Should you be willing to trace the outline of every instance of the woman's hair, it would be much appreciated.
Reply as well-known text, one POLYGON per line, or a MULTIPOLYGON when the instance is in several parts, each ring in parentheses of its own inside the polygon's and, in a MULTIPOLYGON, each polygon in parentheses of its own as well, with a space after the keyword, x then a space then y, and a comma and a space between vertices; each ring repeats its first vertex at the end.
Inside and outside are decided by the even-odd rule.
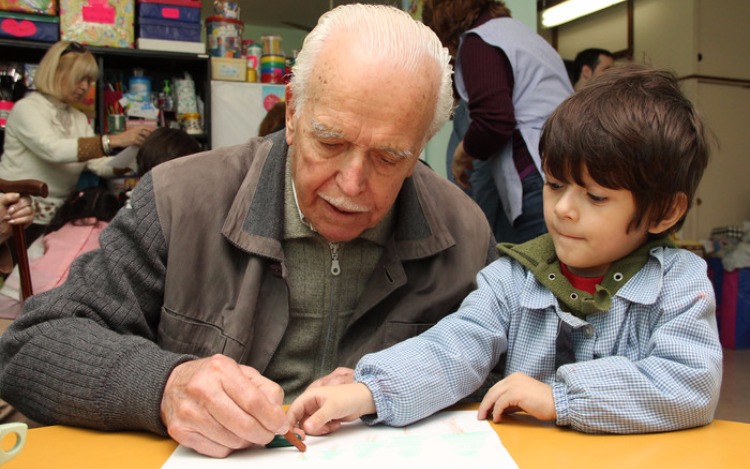
MULTIPOLYGON (((546 121, 540 141, 540 151, 545 172, 557 180, 584 185, 583 178, 586 172, 597 184, 610 189, 631 191, 637 210, 630 227, 652 226, 668 216, 679 193, 686 194, 689 209, 704 171, 708 163, 709 147, 702 121, 692 104, 681 92, 676 78, 672 73, 643 65, 631 64, 609 69, 561 104, 546 121)), ((684 215, 668 232, 678 231, 684 222, 684 215)))
POLYGON ((45 233, 50 233, 58 230, 68 223, 80 225, 94 224, 98 222, 109 222, 124 204, 123 200, 111 193, 106 188, 94 187, 72 192, 57 212, 45 230, 45 233))
POLYGON ((176 158, 200 152, 202 149, 199 142, 182 130, 164 127, 161 127, 154 130, 144 141, 140 147, 136 156, 137 167, 139 176, 143 176, 157 165, 176 158))
POLYGON ((424 0, 422 12, 422 21, 435 32, 442 43, 449 51, 451 55, 455 56, 458 48, 460 35, 469 29, 480 15, 486 12, 492 17, 511 17, 511 12, 502 1, 488 0, 424 0))
MULTIPOLYGON (((305 104, 308 88, 314 77, 313 73, 320 53, 333 36, 344 34, 352 40, 363 56, 372 57, 372 63, 410 72, 422 73, 425 63, 434 63, 440 72, 437 98, 432 122, 428 130, 427 138, 432 137, 449 118, 453 105, 452 84, 451 79, 452 71, 449 54, 432 31, 420 22, 416 21, 406 12, 394 7, 381 5, 349 4, 337 7, 321 16, 316 27, 306 36, 303 46, 296 60, 290 85, 294 98, 293 102, 286 104, 294 106, 294 111, 299 111, 305 104)), ((377 76, 378 70, 374 69, 370 71, 377 76)))
POLYGON ((285 102, 281 101, 274 104, 261 122, 259 128, 258 136, 264 136, 277 131, 285 127, 285 120, 286 106, 285 102))
POLYGON ((63 79, 66 75, 70 77, 68 84, 70 87, 85 78, 95 82, 99 73, 97 62, 89 50, 77 42, 59 41, 51 46, 45 54, 38 66, 34 76, 34 84, 37 90, 61 100, 63 93, 63 79))

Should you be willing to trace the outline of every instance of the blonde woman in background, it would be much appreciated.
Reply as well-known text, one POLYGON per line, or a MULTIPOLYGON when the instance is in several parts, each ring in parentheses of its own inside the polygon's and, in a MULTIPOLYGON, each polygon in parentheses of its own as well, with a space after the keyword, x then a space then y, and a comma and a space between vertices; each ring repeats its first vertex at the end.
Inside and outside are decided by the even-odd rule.
POLYGON ((115 149, 141 144, 151 130, 134 128, 119 134, 106 135, 96 135, 84 114, 72 106, 84 98, 98 77, 99 70, 95 59, 89 50, 77 42, 59 41, 50 47, 37 68, 34 83, 37 90, 15 103, 7 121, 3 153, 0 162, 0 178, 9 180, 38 179, 46 182, 49 188, 49 198, 33 198, 35 216, 33 224, 25 231, 29 243, 41 234, 65 199, 75 188, 82 172, 85 168, 102 177, 114 176, 115 169, 107 164, 105 156, 112 154, 115 149))

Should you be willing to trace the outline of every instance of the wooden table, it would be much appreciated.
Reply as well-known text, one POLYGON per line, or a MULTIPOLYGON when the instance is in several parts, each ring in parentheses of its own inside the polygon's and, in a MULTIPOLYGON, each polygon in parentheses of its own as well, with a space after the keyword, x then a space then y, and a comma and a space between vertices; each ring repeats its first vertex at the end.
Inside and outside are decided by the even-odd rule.
MULTIPOLYGON (((493 425, 501 440, 520 468, 606 468, 610 469, 659 468, 688 468, 709 469, 750 467, 750 424, 718 420, 707 426, 683 431, 640 435, 588 435, 540 422, 525 415, 505 416, 502 423, 493 425)), ((63 426, 51 426, 30 430, 25 447, 19 456, 4 465, 3 469, 31 468, 38 469, 94 468, 117 469, 156 469, 161 467, 177 446, 174 441, 145 433, 133 432, 110 433, 63 426)))

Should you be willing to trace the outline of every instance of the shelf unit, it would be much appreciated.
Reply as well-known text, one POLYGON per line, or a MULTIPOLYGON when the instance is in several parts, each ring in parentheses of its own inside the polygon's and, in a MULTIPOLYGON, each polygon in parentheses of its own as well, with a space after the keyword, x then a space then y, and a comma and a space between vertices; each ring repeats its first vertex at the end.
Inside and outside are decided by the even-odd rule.
MULTIPOLYGON (((104 99, 104 78, 114 73, 127 77, 132 76, 134 67, 144 69, 144 75, 151 77, 154 91, 161 89, 161 80, 184 76, 184 72, 188 72, 194 80, 197 94, 204 103, 202 118, 204 122, 204 134, 194 136, 206 149, 211 148, 210 121, 211 104, 210 99, 210 63, 208 55, 160 51, 87 46, 97 60, 101 72, 97 84, 95 132, 100 133, 102 124, 106 119, 106 113, 103 105, 104 99)), ((0 62, 38 63, 52 43, 19 40, 1 38, 0 43, 0 62)))

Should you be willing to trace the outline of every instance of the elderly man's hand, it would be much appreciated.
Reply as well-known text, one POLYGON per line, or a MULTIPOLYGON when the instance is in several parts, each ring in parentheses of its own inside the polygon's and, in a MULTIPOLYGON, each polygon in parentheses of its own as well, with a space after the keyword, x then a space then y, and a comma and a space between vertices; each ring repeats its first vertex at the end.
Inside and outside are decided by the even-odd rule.
POLYGON ((161 404, 161 417, 171 437, 177 442, 202 454, 214 457, 225 457, 235 450, 248 447, 254 444, 262 445, 271 441, 275 434, 284 434, 290 429, 283 409, 283 391, 277 384, 265 378, 255 369, 238 364, 233 360, 221 354, 184 363, 174 369, 167 380, 161 404))
POLYGON ((473 167, 473 159, 469 154, 464 151, 463 142, 460 142, 455 150, 452 163, 451 170, 457 185, 463 189, 470 189, 471 185, 469 179, 469 174, 473 167))

